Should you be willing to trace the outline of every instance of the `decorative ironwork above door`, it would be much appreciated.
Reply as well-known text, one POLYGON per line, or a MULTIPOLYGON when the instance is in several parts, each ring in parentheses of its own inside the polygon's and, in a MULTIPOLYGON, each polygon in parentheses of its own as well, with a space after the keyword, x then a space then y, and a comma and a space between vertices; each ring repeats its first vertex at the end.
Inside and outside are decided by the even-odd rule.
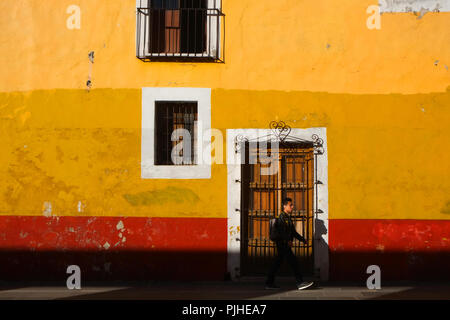
POLYGON ((309 146, 314 148, 314 154, 319 155, 324 153, 323 146, 323 140, 318 135, 314 134, 311 136, 311 140, 307 140, 299 137, 292 136, 291 134, 292 128, 283 121, 271 121, 269 124, 270 134, 251 139, 245 136, 241 135, 237 135, 235 138, 235 153, 238 153, 241 149, 242 143, 247 142, 276 142, 285 147, 286 147, 293 143, 298 146, 298 145, 303 144, 307 147, 309 146))

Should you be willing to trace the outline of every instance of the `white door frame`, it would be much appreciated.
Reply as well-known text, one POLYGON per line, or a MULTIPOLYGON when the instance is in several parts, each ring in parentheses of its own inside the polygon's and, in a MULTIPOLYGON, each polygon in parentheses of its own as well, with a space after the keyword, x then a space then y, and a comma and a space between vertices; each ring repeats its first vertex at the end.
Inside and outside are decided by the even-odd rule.
MULTIPOLYGON (((227 233, 228 237, 227 242, 227 269, 230 274, 232 280, 236 280, 240 278, 240 274, 241 220, 241 215, 240 211, 241 205, 241 153, 235 151, 235 137, 242 136, 251 140, 272 134, 271 129, 226 129, 227 144, 227 233)), ((319 235, 314 234, 314 272, 316 276, 320 276, 320 280, 327 281, 329 276, 328 230, 328 165, 326 128, 324 127, 302 129, 298 128, 292 128, 290 135, 300 139, 311 140, 312 135, 316 135, 323 140, 323 154, 317 156, 317 168, 315 168, 315 177, 314 181, 321 181, 314 189, 314 199, 318 199, 315 209, 315 226, 321 225, 322 230, 319 235)))

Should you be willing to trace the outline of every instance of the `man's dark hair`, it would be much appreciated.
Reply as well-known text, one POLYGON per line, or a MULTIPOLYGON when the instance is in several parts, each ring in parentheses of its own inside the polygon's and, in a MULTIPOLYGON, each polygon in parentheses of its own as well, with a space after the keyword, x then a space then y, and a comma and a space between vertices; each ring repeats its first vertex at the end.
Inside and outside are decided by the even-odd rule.
POLYGON ((283 199, 282 204, 283 207, 289 203, 290 202, 292 202, 292 199, 288 197, 287 197, 283 199))

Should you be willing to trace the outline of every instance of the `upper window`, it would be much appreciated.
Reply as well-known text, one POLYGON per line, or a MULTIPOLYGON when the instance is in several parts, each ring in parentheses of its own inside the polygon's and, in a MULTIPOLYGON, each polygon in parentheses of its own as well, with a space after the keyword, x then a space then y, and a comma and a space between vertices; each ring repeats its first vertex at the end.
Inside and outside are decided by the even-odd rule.
POLYGON ((223 15, 220 10, 220 0, 138 0, 137 15, 137 57, 143 60, 189 60, 193 59, 215 61, 221 60, 220 48, 221 22, 223 15))

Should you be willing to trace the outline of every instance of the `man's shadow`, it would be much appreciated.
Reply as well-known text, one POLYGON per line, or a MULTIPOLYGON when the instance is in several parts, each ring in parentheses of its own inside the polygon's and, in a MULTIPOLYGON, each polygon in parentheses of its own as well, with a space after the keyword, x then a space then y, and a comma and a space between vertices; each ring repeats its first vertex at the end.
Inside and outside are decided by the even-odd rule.
POLYGON ((329 263, 329 259, 328 255, 329 249, 328 243, 324 240, 322 236, 327 234, 328 230, 323 220, 316 217, 314 225, 314 268, 314 277, 315 285, 310 289, 320 289, 321 275, 325 274, 325 270, 318 269, 321 267, 324 268, 324 267, 328 269, 329 263))

